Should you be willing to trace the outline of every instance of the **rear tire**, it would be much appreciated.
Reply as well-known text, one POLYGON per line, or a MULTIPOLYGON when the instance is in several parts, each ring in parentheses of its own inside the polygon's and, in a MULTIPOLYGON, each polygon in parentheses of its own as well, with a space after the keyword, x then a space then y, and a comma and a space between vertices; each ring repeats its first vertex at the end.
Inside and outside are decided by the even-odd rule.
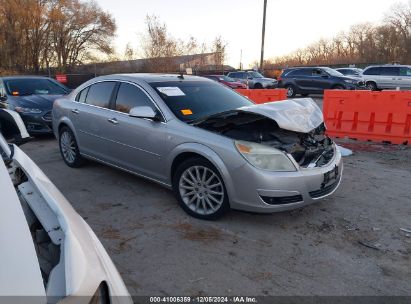
POLYGON ((76 168, 80 167, 84 164, 84 160, 80 154, 77 142, 73 133, 70 128, 65 126, 60 129, 59 135, 59 146, 61 155, 64 161, 69 167, 76 168))
POLYGON ((207 220, 214 220, 220 218, 230 209, 228 195, 222 178, 219 172, 210 162, 203 158, 191 158, 185 161, 178 166, 173 176, 173 191, 180 205, 185 212, 196 218, 207 220))
POLYGON ((290 98, 295 97, 296 93, 295 88, 293 85, 286 85, 285 88, 287 91, 287 97, 290 98))
POLYGON ((341 85, 337 85, 332 88, 335 90, 344 90, 345 88, 341 85))

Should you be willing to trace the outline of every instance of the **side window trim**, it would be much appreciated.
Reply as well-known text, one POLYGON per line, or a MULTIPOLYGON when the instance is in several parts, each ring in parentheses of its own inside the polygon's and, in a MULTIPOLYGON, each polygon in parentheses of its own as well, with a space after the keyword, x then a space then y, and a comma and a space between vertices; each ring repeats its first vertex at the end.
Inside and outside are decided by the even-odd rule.
MULTIPOLYGON (((109 103, 109 107, 107 108, 89 104, 85 102, 81 104, 84 104, 92 107, 96 107, 102 109, 111 111, 122 114, 128 116, 128 114, 115 110, 115 103, 118 91, 119 88, 121 83, 127 83, 137 87, 139 89, 147 96, 154 106, 159 112, 162 118, 161 121, 163 123, 167 121, 163 112, 157 104, 152 97, 144 88, 137 84, 133 82, 122 80, 117 80, 113 79, 113 80, 109 79, 111 80, 102 80, 94 82, 85 87, 78 93, 74 99, 74 103, 75 102, 81 103, 77 100, 77 98, 83 90, 88 89, 93 85, 104 82, 116 82, 116 84, 114 88, 113 89, 111 97, 109 103)), ((86 101, 87 97, 89 92, 87 92, 86 101)))
POLYGON ((116 111, 116 102, 117 96, 121 83, 122 82, 116 81, 116 83, 111 95, 109 102, 109 109, 117 112, 119 111, 116 111))

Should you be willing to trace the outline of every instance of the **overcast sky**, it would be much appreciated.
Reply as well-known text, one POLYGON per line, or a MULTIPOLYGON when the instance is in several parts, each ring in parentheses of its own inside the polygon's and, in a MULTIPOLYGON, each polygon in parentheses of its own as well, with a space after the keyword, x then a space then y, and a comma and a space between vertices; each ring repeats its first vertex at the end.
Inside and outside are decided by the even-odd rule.
MULTIPOLYGON (((227 63, 237 68, 240 61, 240 51, 243 50, 243 63, 246 68, 254 61, 259 59, 260 53, 263 0, 96 0, 102 8, 112 14, 116 20, 118 28, 115 44, 116 50, 121 56, 124 52, 125 46, 129 41, 134 48, 138 48, 139 34, 145 31, 145 16, 154 14, 167 24, 170 33, 176 38, 187 39, 191 36, 195 36, 200 43, 204 41, 210 43, 217 35, 221 35, 228 44, 228 54, 227 63)), ((340 31, 349 29, 351 25, 362 22, 380 22, 383 18, 385 13, 396 2, 407 2, 407 0, 345 0, 341 1, 331 0, 268 0, 267 13, 265 58, 286 54, 298 48, 303 47, 317 39, 331 37, 340 31)))

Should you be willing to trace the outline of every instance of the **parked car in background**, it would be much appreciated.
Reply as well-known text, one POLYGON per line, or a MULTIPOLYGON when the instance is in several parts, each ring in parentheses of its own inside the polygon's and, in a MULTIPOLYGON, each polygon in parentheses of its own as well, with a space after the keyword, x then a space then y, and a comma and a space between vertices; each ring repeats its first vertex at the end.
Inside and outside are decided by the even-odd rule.
POLYGON ((247 85, 246 84, 239 81, 237 81, 227 76, 223 75, 206 75, 202 77, 205 77, 214 80, 223 84, 233 89, 247 89, 247 85))
POLYGON ((354 77, 345 76, 342 74, 328 67, 299 67, 293 68, 285 69, 279 78, 279 87, 287 89, 287 97, 293 97, 297 94, 300 94, 307 97, 310 94, 323 94, 324 90, 329 89, 349 90, 353 90, 364 87, 364 82, 354 77))
POLYGON ((407 65, 377 65, 373 66, 369 66, 363 71, 362 76, 366 83, 366 87, 371 90, 394 89, 401 88, 399 89, 410 90, 411 88, 411 66, 407 65))
POLYGON ((53 128, 58 139, 62 158, 69 167, 80 167, 86 158, 99 161, 149 179, 173 190, 180 205, 189 215, 204 219, 214 219, 220 217, 230 208, 257 212, 274 212, 298 208, 312 203, 333 193, 340 184, 342 172, 341 153, 332 140, 326 136, 322 112, 311 99, 289 100, 258 105, 233 90, 202 77, 152 74, 104 75, 89 81, 55 102, 53 109, 53 128))
POLYGON ((276 79, 268 78, 265 77, 258 72, 254 71, 238 71, 236 72, 230 72, 227 76, 245 84, 247 84, 250 89, 259 89, 272 88, 276 88, 278 83, 276 79))
POLYGON ((3 135, 14 141, 18 138, 25 139, 29 136, 20 117, 16 112, 0 109, 0 122, 4 133, 0 133, 0 186, 1 192, 0 209, 0 241, 1 245, 0 256, 1 263, 0 280, 0 298, 8 303, 79 303, 133 303, 124 283, 112 261, 93 231, 40 169, 17 145, 8 143, 3 135))
POLYGON ((11 76, 9 77, 0 77, 0 108, 4 108, 14 110, 20 114, 24 122, 29 133, 33 135, 38 134, 52 134, 52 120, 51 113, 54 100, 68 93, 69 89, 53 79, 47 77, 31 76, 11 76))
POLYGON ((358 78, 362 78, 361 73, 362 75, 363 70, 358 68, 337 68, 335 70, 346 76, 348 76, 358 78))

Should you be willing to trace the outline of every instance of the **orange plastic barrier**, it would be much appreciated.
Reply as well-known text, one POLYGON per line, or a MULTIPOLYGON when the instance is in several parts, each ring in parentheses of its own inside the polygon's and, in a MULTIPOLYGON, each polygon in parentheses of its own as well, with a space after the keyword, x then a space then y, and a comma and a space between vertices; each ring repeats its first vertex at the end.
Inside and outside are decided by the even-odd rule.
POLYGON ((388 142, 396 144, 406 144, 411 145, 411 91, 384 91, 380 92, 362 91, 330 90, 326 90, 324 94, 323 113, 325 122, 329 136, 336 137, 346 137, 361 140, 383 142, 388 142))
POLYGON ((252 100, 255 104, 260 104, 268 102, 286 100, 287 98, 287 93, 286 89, 237 89, 236 91, 252 100))

